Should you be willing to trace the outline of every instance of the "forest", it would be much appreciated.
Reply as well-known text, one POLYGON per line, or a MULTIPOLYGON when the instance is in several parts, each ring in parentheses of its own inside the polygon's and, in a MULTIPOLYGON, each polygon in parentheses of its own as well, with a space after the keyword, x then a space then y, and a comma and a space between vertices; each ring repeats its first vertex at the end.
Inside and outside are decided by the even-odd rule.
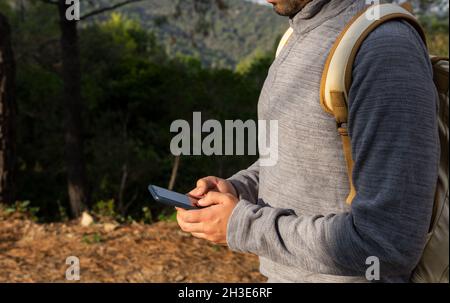
MULTIPOLYGON (((177 158, 171 155, 169 148, 172 135, 169 130, 171 122, 177 119, 192 119, 192 112, 201 111, 203 119, 232 120, 256 119, 256 103, 268 69, 273 59, 277 42, 287 25, 286 20, 277 18, 269 7, 238 0, 209 1, 191 0, 165 2, 157 1, 82 1, 82 9, 86 14, 79 23, 66 21, 63 16, 66 5, 63 0, 0 0, 0 73, 7 76, 0 92, 0 141, 0 200, 5 210, 26 212, 38 222, 63 221, 79 216, 84 210, 125 223, 137 220, 148 224, 170 218, 174 210, 153 204, 146 188, 151 183, 185 192, 192 188, 197 178, 209 175, 227 177, 253 162, 256 156, 189 156, 177 158), (253 18, 241 18, 243 12, 255 13, 253 18)), ((448 6, 439 6, 440 2, 418 1, 416 8, 428 35, 431 53, 448 56, 448 6)))

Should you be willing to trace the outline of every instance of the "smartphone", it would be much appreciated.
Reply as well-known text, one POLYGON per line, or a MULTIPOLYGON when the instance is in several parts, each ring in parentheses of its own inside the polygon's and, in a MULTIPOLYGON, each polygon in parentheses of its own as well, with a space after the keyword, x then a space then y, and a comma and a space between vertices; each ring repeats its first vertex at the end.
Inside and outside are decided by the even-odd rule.
POLYGON ((162 203, 169 206, 182 208, 187 210, 200 209, 195 204, 198 200, 185 194, 183 194, 172 191, 153 185, 148 185, 148 189, 155 201, 162 203))

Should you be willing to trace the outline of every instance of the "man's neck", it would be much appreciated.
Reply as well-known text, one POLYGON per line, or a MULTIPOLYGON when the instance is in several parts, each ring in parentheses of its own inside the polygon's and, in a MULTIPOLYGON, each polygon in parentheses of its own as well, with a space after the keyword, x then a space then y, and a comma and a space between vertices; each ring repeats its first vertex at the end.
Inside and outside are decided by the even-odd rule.
POLYGON ((292 18, 299 12, 309 3, 315 0, 305 0, 300 3, 300 7, 298 11, 290 16, 290 18, 292 18))

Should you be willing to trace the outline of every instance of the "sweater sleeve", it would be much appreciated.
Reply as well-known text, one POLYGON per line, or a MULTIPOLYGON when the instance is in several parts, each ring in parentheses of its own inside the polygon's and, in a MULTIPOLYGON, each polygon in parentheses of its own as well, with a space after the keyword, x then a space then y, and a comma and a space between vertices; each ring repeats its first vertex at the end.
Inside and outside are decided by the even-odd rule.
POLYGON ((234 187, 237 193, 240 200, 245 200, 249 201, 254 204, 257 204, 258 197, 259 179, 259 161, 257 161, 248 168, 244 170, 240 171, 228 179, 234 187))
POLYGON ((430 221, 438 169, 439 143, 437 128, 437 96, 432 78, 432 71, 425 46, 416 32, 410 25, 399 21, 391 21, 375 29, 362 45, 353 68, 353 80, 349 96, 349 126, 354 162, 353 178, 357 192, 350 211, 345 213, 305 215, 290 210, 252 204, 244 200, 240 202, 234 210, 228 224, 227 240, 231 249, 253 253, 284 265, 300 267, 314 273, 354 276, 364 276, 367 266, 366 259, 372 255, 380 260, 381 277, 409 275, 418 262, 423 250, 430 221))

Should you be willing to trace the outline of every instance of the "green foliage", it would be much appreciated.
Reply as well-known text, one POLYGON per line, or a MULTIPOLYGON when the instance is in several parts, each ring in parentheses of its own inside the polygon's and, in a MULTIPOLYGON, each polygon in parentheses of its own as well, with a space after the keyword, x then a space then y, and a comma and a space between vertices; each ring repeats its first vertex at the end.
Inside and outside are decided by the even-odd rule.
MULTIPOLYGON (((192 119, 192 111, 201 111, 204 119, 256 119, 256 102, 269 61, 251 64, 245 72, 237 73, 227 69, 209 69, 204 67, 198 57, 179 54, 173 57, 167 56, 164 47, 158 44, 154 35, 136 22, 120 14, 112 14, 110 18, 84 26, 79 29, 84 110, 84 122, 85 152, 91 201, 99 201, 90 205, 90 209, 99 216, 109 216, 120 222, 130 222, 141 219, 148 224, 157 220, 175 220, 173 212, 151 201, 146 186, 151 183, 165 186, 169 181, 173 160, 169 147, 173 134, 169 133, 170 124, 177 119, 192 119), (248 76, 258 70, 262 73, 259 77, 248 76)), ((44 220, 67 220, 68 205, 64 153, 63 111, 61 105, 62 82, 59 75, 58 44, 51 44, 40 53, 26 43, 18 41, 24 55, 17 65, 17 79, 19 112, 18 119, 18 149, 19 175, 17 187, 21 199, 32 201, 32 206, 40 206, 39 216, 44 220)), ((250 164, 256 157, 198 157, 182 157, 175 190, 182 192, 188 191, 198 177, 214 174, 226 177, 250 164)), ((44 26, 39 36, 53 36, 55 29, 44 26)), ((19 37, 27 37, 26 32, 19 37)))
POLYGON ((90 245, 94 244, 98 244, 104 241, 99 233, 94 233, 92 234, 87 234, 83 235, 82 239, 82 243, 88 244, 90 245))
POLYGON ((60 201, 57 201, 58 210, 58 214, 57 219, 64 222, 69 220, 68 213, 67 209, 61 205, 60 201))
POLYGON ((142 208, 142 213, 143 213, 142 217, 142 221, 145 223, 149 224, 153 223, 153 217, 151 211, 149 207, 146 206, 142 208))
POLYGON ((266 53, 259 49, 256 49, 253 53, 239 62, 236 67, 236 72, 240 74, 246 74, 250 72, 258 63, 259 62, 266 59, 268 57, 270 61, 274 57, 270 54, 266 53))
POLYGON ((158 221, 176 222, 177 219, 176 218, 177 213, 175 211, 171 210, 170 212, 163 212, 158 215, 158 221))
POLYGON ((431 15, 420 16, 420 21, 422 25, 429 33, 447 33, 449 32, 449 28, 448 17, 444 18, 431 15))
POLYGON ((103 200, 96 203, 93 208, 94 213, 101 216, 114 218, 116 216, 114 200, 113 199, 109 199, 111 200, 103 201, 103 200))
POLYGON ((439 17, 435 15, 422 15, 420 18, 421 23, 424 27, 427 34, 428 45, 431 54, 435 55, 444 56, 449 56, 449 22, 448 15, 439 17))
POLYGON ((234 68, 243 58, 251 55, 255 49, 260 49, 264 52, 271 51, 273 41, 289 27, 287 19, 276 14, 269 6, 256 5, 244 0, 208 1, 190 0, 165 1, 148 0, 137 6, 124 7, 121 12, 133 18, 139 18, 143 28, 153 31, 158 40, 165 48, 170 56, 174 56, 179 53, 188 56, 200 57, 202 65, 217 68, 234 68))
POLYGON ((449 35, 445 33, 439 33, 441 34, 436 34, 428 37, 428 43, 429 49, 431 54, 435 55, 448 57, 449 55, 449 35))
POLYGON ((12 14, 12 10, 10 5, 6 2, 2 1, 1 3, 0 1, 0 13, 8 17, 12 14))
POLYGON ((34 207, 30 206, 30 201, 18 201, 13 205, 5 208, 5 213, 8 214, 18 213, 26 215, 29 218, 34 221, 38 221, 37 213, 39 212, 39 207, 34 207))

